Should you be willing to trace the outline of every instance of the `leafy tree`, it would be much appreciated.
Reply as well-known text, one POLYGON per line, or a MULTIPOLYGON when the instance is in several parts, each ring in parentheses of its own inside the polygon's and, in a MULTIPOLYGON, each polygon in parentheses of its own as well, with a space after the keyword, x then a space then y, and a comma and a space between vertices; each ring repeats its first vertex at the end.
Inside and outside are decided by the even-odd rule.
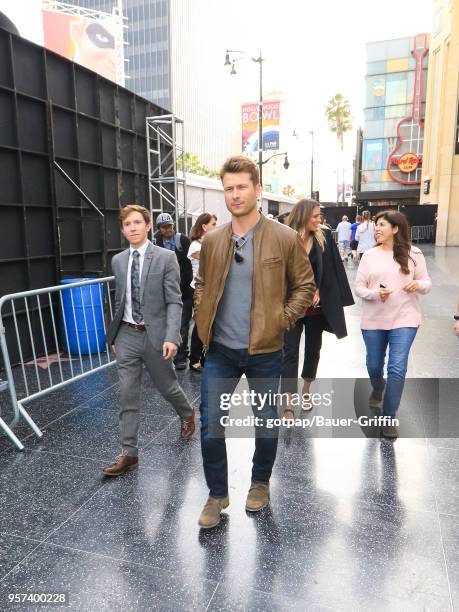
MULTIPOLYGON (((218 178, 219 174, 217 171, 211 170, 202 164, 201 163, 198 156, 192 153, 186 152, 185 157, 185 171, 190 173, 213 178, 218 178)), ((178 170, 183 170, 182 165, 182 160, 183 159, 179 158, 177 164, 178 170)))
POLYGON ((293 197, 295 193, 295 189, 290 185, 286 185, 282 190, 283 195, 289 196, 293 197))

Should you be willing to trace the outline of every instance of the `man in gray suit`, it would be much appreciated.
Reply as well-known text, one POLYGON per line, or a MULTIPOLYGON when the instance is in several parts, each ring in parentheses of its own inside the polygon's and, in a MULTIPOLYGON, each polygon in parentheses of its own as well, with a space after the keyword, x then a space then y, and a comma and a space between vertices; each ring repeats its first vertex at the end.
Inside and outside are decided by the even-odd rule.
POLYGON ((106 341, 110 346, 114 341, 121 390, 120 429, 122 452, 113 463, 102 470, 105 476, 118 476, 138 467, 138 437, 141 382, 144 363, 154 383, 164 398, 172 403, 181 420, 181 437, 188 440, 195 430, 194 411, 179 384, 172 362, 181 340, 180 327, 182 307, 179 268, 175 254, 171 251, 154 246, 147 237, 151 227, 150 212, 140 205, 128 205, 120 211, 121 230, 131 247, 113 257, 112 266, 116 284, 115 315, 106 333, 106 341))

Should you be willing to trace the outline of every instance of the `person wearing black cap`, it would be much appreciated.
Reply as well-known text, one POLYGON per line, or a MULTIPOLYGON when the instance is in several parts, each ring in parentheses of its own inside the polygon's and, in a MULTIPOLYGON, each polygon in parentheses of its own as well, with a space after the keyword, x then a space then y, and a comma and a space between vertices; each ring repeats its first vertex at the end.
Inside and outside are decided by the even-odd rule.
POLYGON ((180 335, 181 333, 181 343, 174 361, 176 369, 185 369, 187 365, 189 338, 189 331, 193 308, 193 291, 191 287, 191 283, 193 279, 193 273, 191 263, 187 256, 190 245, 190 239, 185 235, 175 231, 174 222, 172 216, 168 213, 160 213, 156 220, 157 231, 155 235, 156 246, 168 249, 175 252, 179 264, 180 270, 181 281, 180 285, 183 305, 180 335))

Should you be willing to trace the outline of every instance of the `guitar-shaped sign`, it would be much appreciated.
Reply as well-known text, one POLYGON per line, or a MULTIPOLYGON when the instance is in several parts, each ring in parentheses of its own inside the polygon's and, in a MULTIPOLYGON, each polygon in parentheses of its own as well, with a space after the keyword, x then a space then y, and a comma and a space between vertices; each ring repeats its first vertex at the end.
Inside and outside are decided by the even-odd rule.
POLYGON ((414 37, 413 42, 412 54, 415 58, 416 62, 414 88, 411 114, 401 120, 397 125, 397 142, 395 147, 388 157, 387 164, 387 171, 393 181, 405 185, 416 185, 421 183, 421 173, 424 127, 422 114, 423 70, 424 60, 428 51, 428 34, 419 34, 414 37))

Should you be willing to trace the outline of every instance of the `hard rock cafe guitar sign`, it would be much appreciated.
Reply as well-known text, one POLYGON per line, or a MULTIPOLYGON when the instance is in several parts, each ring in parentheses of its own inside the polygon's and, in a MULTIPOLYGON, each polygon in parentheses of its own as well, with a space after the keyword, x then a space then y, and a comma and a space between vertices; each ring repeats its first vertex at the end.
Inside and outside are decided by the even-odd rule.
POLYGON ((428 51, 428 38, 426 34, 418 34, 413 39, 412 54, 416 61, 414 88, 412 106, 410 115, 400 120, 397 126, 397 144, 388 157, 387 164, 387 171, 393 181, 405 185, 415 185, 420 184, 421 180, 422 151, 423 147, 424 125, 422 114, 423 72, 424 61, 428 51))

